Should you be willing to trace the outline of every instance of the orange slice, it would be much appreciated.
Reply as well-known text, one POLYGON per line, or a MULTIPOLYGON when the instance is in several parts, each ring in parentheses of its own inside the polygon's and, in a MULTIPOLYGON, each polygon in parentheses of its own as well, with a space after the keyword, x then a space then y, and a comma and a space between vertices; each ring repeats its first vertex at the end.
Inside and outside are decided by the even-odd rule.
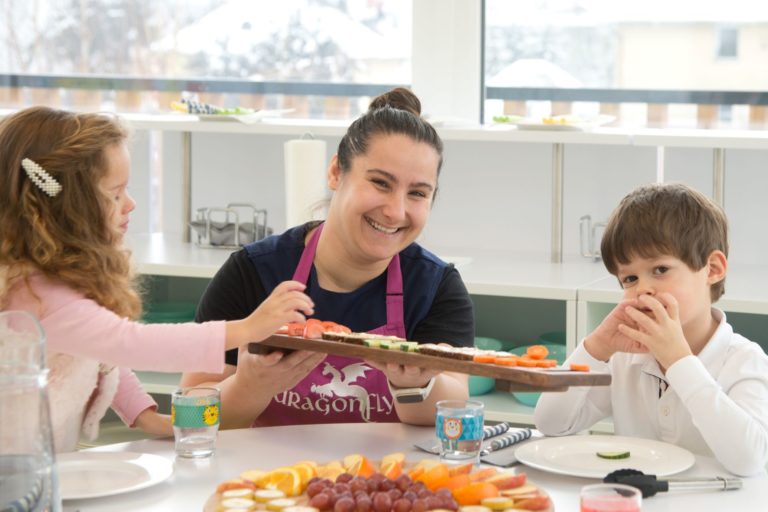
POLYGON ((359 454, 353 454, 344 457, 342 464, 346 472, 356 476, 368 477, 375 473, 375 468, 368 458, 359 454))
POLYGON ((448 467, 444 464, 440 463, 428 469, 415 480, 420 481, 429 489, 433 491, 444 485, 450 478, 448 467))
POLYGON ((473 505, 479 505, 483 499, 499 496, 499 491, 495 486, 489 483, 483 482, 474 482, 457 488, 452 491, 454 498, 460 506, 473 505))
POLYGON ((381 461, 381 467, 388 465, 393 462, 399 462, 402 466, 405 461, 405 454, 401 452, 396 452, 384 456, 381 461))
POLYGON ((257 481, 257 485, 261 488, 279 490, 285 493, 286 496, 296 496, 302 493, 302 482, 300 473, 295 469, 291 467, 283 467, 268 472, 262 478, 257 481))
POLYGON ((385 465, 382 464, 381 469, 381 473, 386 477, 393 480, 397 479, 402 473, 402 462, 395 460, 391 460, 385 465))
POLYGON ((318 474, 316 465, 313 466, 311 462, 307 461, 303 462, 298 462, 292 466, 300 475, 302 490, 306 487, 310 479, 314 477, 318 474))

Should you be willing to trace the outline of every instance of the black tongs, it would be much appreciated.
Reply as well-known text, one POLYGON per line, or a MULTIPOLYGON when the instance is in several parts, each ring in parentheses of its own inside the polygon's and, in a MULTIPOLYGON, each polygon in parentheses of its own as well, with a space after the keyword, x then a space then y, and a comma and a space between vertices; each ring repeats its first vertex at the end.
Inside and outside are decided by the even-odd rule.
POLYGON ((620 483, 638 488, 642 493, 642 498, 648 498, 659 492, 714 490, 735 490, 743 488, 741 478, 725 477, 678 479, 657 479, 656 475, 647 475, 638 470, 630 469, 620 469, 610 473, 602 480, 606 483, 620 483))

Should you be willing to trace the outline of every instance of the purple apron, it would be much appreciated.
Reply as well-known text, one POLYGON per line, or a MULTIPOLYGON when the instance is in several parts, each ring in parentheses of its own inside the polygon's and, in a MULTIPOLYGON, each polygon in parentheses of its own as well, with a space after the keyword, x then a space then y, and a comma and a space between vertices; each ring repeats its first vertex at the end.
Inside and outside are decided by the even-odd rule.
MULTIPOLYGON (((400 422, 394 407, 394 400, 388 388, 386 374, 367 365, 361 359, 332 355, 328 355, 325 360, 293 388, 275 396, 252 426, 271 426, 324 423, 389 422, 400 422)), ((375 334, 390 335, 405 338, 402 287, 402 278, 399 255, 394 255, 387 269, 386 304, 387 324, 369 332, 375 334)), ((320 224, 311 237, 303 252, 292 280, 308 283, 318 243, 324 224, 320 224)))

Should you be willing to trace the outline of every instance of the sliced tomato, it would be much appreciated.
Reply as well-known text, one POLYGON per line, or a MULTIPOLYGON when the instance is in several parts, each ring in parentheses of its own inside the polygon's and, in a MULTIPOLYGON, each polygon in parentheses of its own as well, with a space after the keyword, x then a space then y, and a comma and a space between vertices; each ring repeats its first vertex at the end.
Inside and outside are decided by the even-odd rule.
POLYGON ((293 336, 302 336, 304 331, 305 323, 293 322, 286 325, 287 331, 286 335, 293 336))
POLYGON ((318 339, 322 338, 322 334, 325 330, 323 322, 317 319, 308 319, 304 327, 303 332, 303 337, 310 339, 318 339))

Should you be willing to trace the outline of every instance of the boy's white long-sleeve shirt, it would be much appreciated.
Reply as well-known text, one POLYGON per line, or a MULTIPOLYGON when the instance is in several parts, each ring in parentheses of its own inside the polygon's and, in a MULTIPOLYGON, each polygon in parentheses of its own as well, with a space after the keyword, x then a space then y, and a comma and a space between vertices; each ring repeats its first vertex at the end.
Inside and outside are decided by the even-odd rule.
POLYGON ((674 363, 664 375, 651 354, 615 353, 607 363, 594 359, 581 343, 565 363, 587 363, 593 371, 608 372, 612 375, 611 385, 598 387, 571 387, 567 392, 542 394, 535 411, 536 426, 543 434, 554 436, 572 434, 587 429, 600 420, 613 415, 614 434, 659 440, 679 446, 698 454, 713 456, 728 470, 737 475, 752 475, 763 471, 768 461, 768 358, 759 345, 733 332, 723 312, 713 308, 713 316, 720 322, 717 330, 698 356, 688 356, 674 363))

